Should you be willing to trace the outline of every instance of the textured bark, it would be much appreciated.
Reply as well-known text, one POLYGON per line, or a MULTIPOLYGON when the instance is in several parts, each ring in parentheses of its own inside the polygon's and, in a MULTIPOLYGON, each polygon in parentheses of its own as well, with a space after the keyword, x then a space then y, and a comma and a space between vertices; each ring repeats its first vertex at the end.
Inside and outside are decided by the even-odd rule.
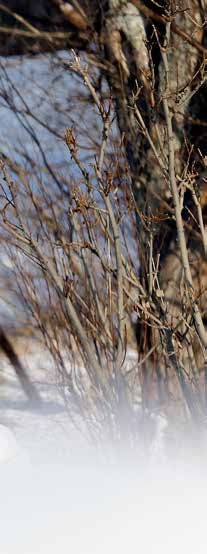
MULTIPOLYGON (((114 47, 107 51, 112 63, 116 60, 119 64, 119 71, 124 73, 122 80, 118 76, 118 68, 110 80, 115 94, 120 131, 125 133, 127 154, 133 178, 133 189, 140 215, 137 222, 141 237, 140 244, 140 256, 141 272, 145 288, 148 289, 148 266, 147 255, 150 221, 155 220, 156 213, 162 206, 164 200, 172 205, 170 184, 157 162, 145 133, 140 132, 131 97, 136 88, 136 80, 142 89, 136 104, 158 152, 162 158, 163 165, 167 168, 169 141, 161 99, 166 95, 166 68, 162 59, 157 53, 157 44, 151 52, 154 57, 156 80, 153 99, 152 96, 149 56, 146 47, 146 38, 150 36, 152 29, 146 25, 146 20, 139 9, 133 9, 133 24, 127 26, 126 20, 131 9, 130 4, 111 0, 106 29, 122 32, 123 40, 122 48, 125 56, 124 65, 121 54, 117 60, 114 47), (134 28, 136 28, 139 45, 136 44, 134 28), (157 129, 159 133, 159 139, 162 144, 162 153, 158 142, 157 129), (148 232, 146 232, 146 220, 148 224, 148 232), (116 15, 118 10, 118 14, 116 28, 116 15)), ((191 127, 187 122, 188 115, 192 108, 189 98, 198 81, 198 77, 202 69, 202 57, 197 48, 179 36, 171 33, 169 43, 165 45, 165 27, 158 27, 156 40, 160 42, 160 50, 167 47, 169 70, 167 76, 169 95, 168 102, 170 112, 174 112, 173 123, 175 150, 175 171, 178 182, 182 182, 188 151, 191 146, 191 127)), ((154 238, 153 256, 156 261, 160 254, 159 284, 169 308, 167 320, 175 330, 177 325, 180 333, 185 332, 181 325, 183 266, 182 257, 177 242, 176 228, 171 217, 170 224, 156 222, 151 228, 154 238)), ((202 244, 195 240, 192 221, 187 217, 191 230, 187 233, 186 238, 195 291, 195 295, 199 300, 201 312, 205 321, 206 302, 205 261, 202 244)), ((204 13, 198 1, 181 2, 176 8, 178 12, 173 23, 181 28, 199 44, 203 43, 205 35, 202 17, 204 13)), ((165 375, 162 371, 163 343, 154 358, 155 374, 158 386, 155 395, 161 401, 161 384, 165 379, 165 375)), ((190 335, 194 364, 201 369, 204 365, 204 355, 194 327, 190 335)), ((172 346, 189 380, 192 369, 189 357, 188 347, 182 345, 175 348, 174 342, 172 346)), ((201 166, 198 162, 198 153, 196 149, 190 160, 190 168, 197 167, 199 183, 201 166)), ((197 105, 205 95, 206 89, 204 84, 193 97, 193 104, 197 105)), ((148 347, 157 342, 157 332, 148 332, 148 347)), ((192 207, 191 195, 185 193, 183 214, 186 208, 192 207)), ((188 397, 188 409, 195 403, 194 393, 192 390, 185 393, 188 397)), ((141 334, 140 343, 143 347, 142 323, 138 330, 141 334)), ((189 386, 181 377, 180 382, 181 388, 189 386)), ((205 146, 200 139, 200 144, 203 148, 202 155, 206 155, 205 146)), ((198 194, 205 195, 205 185, 198 194)), ((152 376, 149 371, 150 388, 152 383, 152 376)), ((191 308, 187 304, 185 312, 191 308)))

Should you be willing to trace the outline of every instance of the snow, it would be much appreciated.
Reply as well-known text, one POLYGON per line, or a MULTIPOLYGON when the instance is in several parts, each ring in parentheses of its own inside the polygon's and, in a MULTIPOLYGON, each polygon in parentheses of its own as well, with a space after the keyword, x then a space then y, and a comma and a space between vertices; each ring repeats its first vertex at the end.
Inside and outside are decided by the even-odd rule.
MULTIPOLYGON (((175 471, 173 467, 167 468, 163 456, 163 436, 167 423, 162 414, 153 417, 156 423, 151 453, 152 464, 145 467, 139 466, 135 460, 124 465, 117 462, 109 467, 107 460, 101 462, 95 450, 89 448, 81 435, 73 428, 56 385, 55 370, 46 351, 34 345, 31 349, 25 347, 25 352, 22 356, 25 366, 41 395, 44 406, 38 410, 27 402, 13 373, 6 360, 1 359, 0 449, 0 527, 0 553, 6 554, 107 554, 139 551, 143 554, 205 553, 205 490, 207 482, 205 472, 192 471, 184 466, 175 471)), ((134 365, 132 352, 128 357, 134 365)))
POLYGON ((19 452, 19 448, 16 440, 13 434, 9 428, 5 426, 1 425, 0 426, 0 463, 9 461, 16 458, 17 457, 19 452))
MULTIPOLYGON (((1 396, 0 409, 0 424, 6 425, 13 433, 18 443, 29 455, 32 461, 43 463, 49 459, 59 463, 63 458, 71 464, 77 463, 80 449, 84 449, 86 458, 90 449, 88 439, 75 426, 66 408, 61 391, 57 384, 58 380, 57 371, 47 350, 35 342, 26 341, 20 355, 21 360, 30 378, 39 392, 42 402, 41 406, 32 405, 28 402, 12 368, 4 357, 1 358, 1 373, 0 392, 1 396)), ((135 352, 129 351, 126 358, 127 371, 135 365, 137 357, 135 352)), ((86 371, 81 365, 78 369, 79 377, 87 382, 86 371)))
MULTIPOLYGON (((65 409, 64 404, 56 383, 56 372, 48 353, 44 348, 40 348, 35 344, 29 348, 26 346, 21 356, 22 361, 27 371, 39 392, 42 400, 42 406, 37 407, 28 402, 13 371, 5 359, 1 359, 2 375, 2 381, 0 385, 1 400, 0 407, 0 423, 3 423, 13 434, 20 448, 26 451, 32 462, 44 462, 49 456, 51 460, 57 461, 67 454, 69 441, 77 442, 80 438, 74 428, 65 409)), ((3 435, 2 433, 2 441, 0 433, 0 447, 2 451, 2 458, 7 455, 3 453, 4 446, 3 435)))
POLYGON ((162 414, 152 414, 151 417, 155 423, 155 430, 150 449, 150 463, 152 466, 159 464, 165 464, 167 459, 165 449, 165 434, 168 427, 168 423, 165 415, 161 413, 162 414))

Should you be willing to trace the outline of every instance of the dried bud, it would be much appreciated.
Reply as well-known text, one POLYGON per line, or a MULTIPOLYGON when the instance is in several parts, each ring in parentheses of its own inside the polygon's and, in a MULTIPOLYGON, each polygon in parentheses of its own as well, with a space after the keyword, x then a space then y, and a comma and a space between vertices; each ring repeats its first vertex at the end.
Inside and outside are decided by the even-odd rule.
POLYGON ((60 2, 59 7, 61 11, 68 20, 73 25, 78 29, 82 30, 86 30, 88 28, 88 24, 86 18, 77 10, 70 4, 68 3, 60 2))
POLYGON ((65 133, 65 140, 67 145, 69 149, 72 153, 76 153, 77 151, 76 139, 75 139, 72 128, 68 128, 65 133))

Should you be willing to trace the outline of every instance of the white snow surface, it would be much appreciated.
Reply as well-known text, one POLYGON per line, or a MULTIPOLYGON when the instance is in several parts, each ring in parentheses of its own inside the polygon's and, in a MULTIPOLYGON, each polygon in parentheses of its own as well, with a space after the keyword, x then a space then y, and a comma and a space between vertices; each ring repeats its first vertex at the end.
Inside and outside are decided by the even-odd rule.
POLYGON ((19 449, 18 444, 13 434, 9 428, 3 425, 0 425, 0 463, 9 461, 16 458, 17 457, 19 453, 19 449))
POLYGON ((41 397, 42 406, 38 407, 29 403, 22 390, 13 369, 5 359, 1 358, 0 389, 1 398, 0 407, 0 461, 15 456, 15 444, 18 451, 24 451, 32 463, 44 463, 48 460, 53 463, 68 458, 72 461, 76 443, 86 443, 81 434, 75 429, 65 408, 63 400, 57 385, 57 375, 51 359, 47 351, 34 344, 28 348, 26 344, 21 357, 23 364, 41 397), (71 443, 74 445, 71 453, 71 443))
MULTIPOLYGON (((79 424, 75 425, 65 406, 62 394, 57 384, 58 376, 52 360, 47 350, 37 344, 25 342, 25 346, 20 356, 22 363, 40 395, 43 404, 37 407, 28 402, 13 369, 5 358, 1 356, 0 363, 1 370, 0 378, 0 461, 6 459, 10 451, 15 453, 15 445, 26 453, 32 463, 46 463, 48 459, 52 463, 67 461, 71 466, 79 461, 79 454, 81 449, 81 465, 83 461, 83 454, 90 457, 91 447, 84 433, 79 424)), ((136 352, 128 351, 126 359, 127 369, 133 368, 137 360, 136 352)), ((87 383, 86 369, 80 367, 78 371, 82 379, 87 383)))
POLYGON ((175 467, 168 468, 163 465, 162 438, 167 423, 163 416, 159 416, 151 454, 153 463, 147 468, 136 463, 116 464, 109 467, 107 461, 101 463, 94 449, 89 452, 86 441, 72 426, 57 388, 55 372, 47 353, 37 349, 24 356, 23 360, 45 403, 44 409, 38 411, 27 403, 12 370, 6 361, 1 360, 0 449, 0 554, 112 554, 139 551, 143 554, 202 553, 206 551, 205 515, 206 477, 203 469, 199 475, 197 468, 175 467))

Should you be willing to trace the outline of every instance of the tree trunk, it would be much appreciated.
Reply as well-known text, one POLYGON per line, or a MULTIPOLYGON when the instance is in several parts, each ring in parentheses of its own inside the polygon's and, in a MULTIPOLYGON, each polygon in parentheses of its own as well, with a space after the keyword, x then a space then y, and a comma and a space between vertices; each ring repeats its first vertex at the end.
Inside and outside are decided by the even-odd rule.
MULTIPOLYGON (((160 25, 152 26, 146 16, 145 4, 111 0, 106 21, 106 52, 114 67, 109 78, 114 92, 119 127, 125 138, 126 151, 131 170, 133 190, 138 210, 137 223, 139 234, 140 272, 143 285, 163 324, 163 329, 153 330, 151 322, 140 319, 138 329, 139 350, 145 355, 148 350, 159 343, 143 370, 143 397, 145 402, 160 405, 167 400, 184 398, 187 409, 194 418, 200 417, 206 408, 205 389, 206 331, 202 325, 202 337, 198 325, 198 318, 205 323, 206 303, 205 218, 206 196, 206 146, 203 133, 198 137, 194 120, 198 111, 201 128, 207 116, 201 110, 206 94, 203 45, 206 39, 204 21, 205 6, 196 1, 180 2, 179 6, 170 5, 161 15, 160 25), (199 236, 201 224, 197 214, 201 206, 203 214, 203 239, 199 236), (186 37, 184 41, 180 30, 184 30, 186 37), (164 17, 168 18, 168 22, 163 25, 164 17), (139 86, 140 92, 135 94, 139 86)), ((157 12, 152 17, 156 24, 156 17, 161 14, 157 12)))
POLYGON ((39 406, 41 405, 41 399, 34 385, 28 376, 21 362, 10 341, 2 328, 0 326, 0 346, 6 356, 14 369, 15 372, 23 390, 28 399, 34 403, 39 406))

